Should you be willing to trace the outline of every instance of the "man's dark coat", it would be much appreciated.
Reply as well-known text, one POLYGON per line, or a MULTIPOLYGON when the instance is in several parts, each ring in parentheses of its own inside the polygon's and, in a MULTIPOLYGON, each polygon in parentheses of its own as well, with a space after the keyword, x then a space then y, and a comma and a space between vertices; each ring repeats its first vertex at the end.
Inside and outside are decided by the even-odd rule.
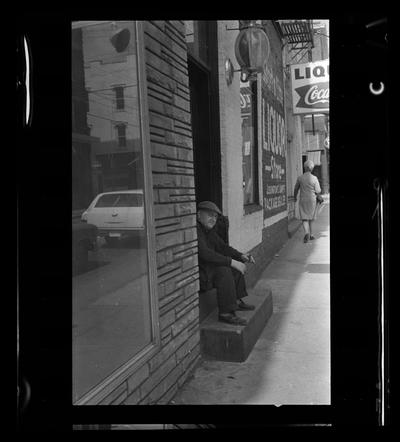
POLYGON ((203 291, 211 289, 212 287, 211 277, 213 268, 217 266, 225 266, 230 267, 232 259, 243 262, 242 253, 226 244, 216 232, 215 228, 207 231, 200 222, 197 223, 198 243, 199 271, 200 271, 200 290, 203 291))

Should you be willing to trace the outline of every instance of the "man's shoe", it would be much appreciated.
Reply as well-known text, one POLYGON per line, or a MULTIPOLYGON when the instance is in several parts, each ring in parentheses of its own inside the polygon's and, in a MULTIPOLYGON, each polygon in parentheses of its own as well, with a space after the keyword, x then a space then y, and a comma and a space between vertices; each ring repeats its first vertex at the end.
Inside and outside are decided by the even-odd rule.
POLYGON ((309 239, 311 240, 315 240, 315 237, 312 235, 310 235, 309 239))
POLYGON ((244 302, 245 301, 239 300, 238 303, 238 308, 241 310, 254 310, 255 308, 255 306, 244 302))
POLYGON ((244 319, 237 316, 233 314, 220 314, 218 317, 219 321, 234 325, 246 325, 247 323, 248 322, 244 319))
POLYGON ((309 234, 307 234, 304 236, 304 240, 303 238, 304 243, 307 243, 308 242, 310 238, 309 239, 309 234))

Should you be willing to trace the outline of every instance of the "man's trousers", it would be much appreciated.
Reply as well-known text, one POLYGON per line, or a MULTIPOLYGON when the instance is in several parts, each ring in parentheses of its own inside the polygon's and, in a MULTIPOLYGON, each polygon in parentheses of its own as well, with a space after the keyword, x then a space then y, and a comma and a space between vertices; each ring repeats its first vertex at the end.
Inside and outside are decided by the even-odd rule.
POLYGON ((209 276, 212 282, 213 287, 215 287, 217 291, 217 300, 219 312, 221 314, 233 312, 237 310, 237 300, 242 298, 248 296, 245 283, 244 275, 234 268, 225 266, 218 266, 209 271, 209 276))

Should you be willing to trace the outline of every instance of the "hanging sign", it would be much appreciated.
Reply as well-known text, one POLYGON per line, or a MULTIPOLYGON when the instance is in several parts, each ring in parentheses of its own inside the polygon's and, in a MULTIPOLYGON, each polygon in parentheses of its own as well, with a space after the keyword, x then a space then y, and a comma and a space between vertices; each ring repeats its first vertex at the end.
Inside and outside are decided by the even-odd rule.
POLYGON ((309 114, 321 112, 329 112, 329 59, 308 63, 291 65, 292 94, 293 100, 293 114, 309 114))

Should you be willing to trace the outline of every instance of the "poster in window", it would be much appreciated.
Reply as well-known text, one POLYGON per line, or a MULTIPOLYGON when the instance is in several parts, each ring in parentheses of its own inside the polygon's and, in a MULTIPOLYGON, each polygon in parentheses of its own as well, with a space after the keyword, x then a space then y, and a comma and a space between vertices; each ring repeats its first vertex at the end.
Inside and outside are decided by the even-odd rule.
POLYGON ((281 83, 274 70, 271 69, 268 76, 263 76, 262 91, 263 144, 263 191, 264 219, 271 217, 278 214, 287 209, 286 168, 286 154, 285 131, 285 125, 281 83))
POLYGON ((254 162, 255 138, 254 133, 255 129, 254 124, 254 120, 255 116, 253 110, 254 102, 253 93, 248 82, 244 83, 241 83, 240 91, 241 105, 242 129, 242 150, 243 172, 243 189, 244 205, 254 203, 254 162))

